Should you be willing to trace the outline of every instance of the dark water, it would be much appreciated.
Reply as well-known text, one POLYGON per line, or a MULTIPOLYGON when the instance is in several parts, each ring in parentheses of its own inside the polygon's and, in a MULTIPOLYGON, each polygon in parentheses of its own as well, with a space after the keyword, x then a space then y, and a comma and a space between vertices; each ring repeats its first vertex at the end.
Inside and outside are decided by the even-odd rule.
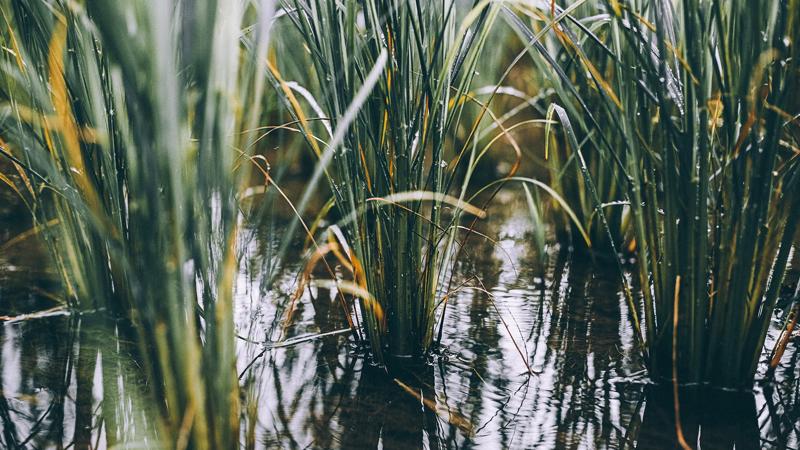
MULTIPOLYGON (((476 289, 462 289, 450 299, 444 324, 444 346, 429 364, 391 375, 370 364, 346 332, 310 339, 304 338, 345 328, 344 314, 330 291, 312 288, 302 298, 284 331, 280 321, 285 316, 287 295, 260 292, 261 263, 268 258, 276 243, 253 231, 247 249, 250 257, 239 277, 236 314, 241 334, 255 341, 286 339, 257 359, 264 346, 240 340, 240 369, 252 375, 259 406, 258 438, 262 448, 374 449, 441 448, 676 448, 672 395, 649 385, 637 352, 619 279, 613 265, 554 251, 544 268, 531 248, 525 209, 511 202, 497 208, 485 234, 501 237, 497 245, 478 238, 471 241, 470 254, 456 270, 457 281, 474 275, 491 295, 476 289)), ((100 312, 74 315, 55 309, 45 315, 0 322, 0 448, 119 448, 152 448, 153 426, 131 344, 121 337, 120 327, 100 312)), ((681 396, 683 431, 689 441, 710 449, 800 448, 800 354, 797 340, 790 344, 774 383, 758 384, 752 393, 684 392, 681 396)), ((58 287, 45 263, 46 255, 29 241, 0 252, 0 316, 52 308, 58 287)), ((2 242, 24 229, 18 211, 1 210, 6 222, 0 221, 2 242)), ((274 292, 290 293, 296 280, 290 269, 274 292)))

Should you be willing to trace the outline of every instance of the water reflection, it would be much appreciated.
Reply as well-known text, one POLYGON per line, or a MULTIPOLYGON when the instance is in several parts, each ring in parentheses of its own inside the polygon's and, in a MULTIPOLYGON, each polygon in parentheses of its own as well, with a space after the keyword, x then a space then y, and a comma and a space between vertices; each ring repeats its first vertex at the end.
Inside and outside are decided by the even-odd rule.
POLYGON ((108 321, 104 314, 88 314, 81 316, 59 316, 31 319, 3 324, 0 328, 0 342, 2 346, 2 364, 0 406, 0 421, 4 448, 64 448, 70 446, 79 449, 119 447, 123 444, 140 445, 154 444, 146 407, 142 400, 141 380, 136 380, 137 368, 128 363, 132 360, 126 348, 125 340, 119 338, 118 328, 108 321))
MULTIPOLYGON (((670 391, 648 386, 627 319, 629 313, 613 264, 576 258, 554 250, 545 268, 528 244, 524 208, 505 207, 506 215, 481 232, 499 238, 498 245, 479 239, 471 240, 468 262, 458 266, 455 286, 465 279, 480 289, 462 289, 450 299, 443 329, 443 348, 429 364, 391 375, 370 363, 348 333, 336 333, 266 350, 259 342, 301 338, 343 329, 346 323, 340 303, 330 291, 313 288, 300 298, 290 322, 283 326, 288 297, 260 289, 264 265, 279 243, 263 240, 256 232, 248 241, 246 263, 239 279, 236 316, 240 332, 239 355, 242 382, 252 386, 258 407, 257 447, 298 449, 417 448, 675 448, 674 404, 670 391)), ((152 447, 155 431, 147 412, 145 382, 137 365, 136 350, 125 327, 97 313, 80 316, 54 316, 0 324, 0 448, 89 448, 152 447)), ((753 393, 732 395, 719 392, 681 392, 682 430, 688 441, 706 448, 800 448, 800 354, 795 340, 775 373, 780 382, 758 385, 753 393)), ((25 271, 33 280, 0 288, 0 305, 22 304, 39 280, 49 279, 37 271, 25 271)), ((292 269, 276 282, 277 292, 291 292, 295 280, 292 269)), ((17 276, 0 267, 0 280, 13 279, 17 276)))
MULTIPOLYGON (((261 377, 263 441, 267 447, 306 448, 664 448, 675 447, 672 395, 648 386, 627 319, 629 313, 613 263, 575 259, 566 253, 554 252, 547 267, 536 266, 538 259, 527 244, 523 218, 512 215, 485 233, 499 235, 501 249, 488 242, 473 241, 471 258, 457 269, 463 280, 475 276, 491 295, 467 288, 451 299, 445 321, 443 349, 426 370, 417 370, 418 375, 402 381, 416 393, 411 393, 383 371, 368 364, 347 335, 330 336, 270 352, 268 376, 261 377)), ((686 436, 709 448, 797 448, 797 379, 796 350, 777 372, 783 383, 758 387, 754 393, 730 396, 717 392, 683 400, 683 425, 686 436)), ((297 310, 290 335, 298 336, 334 330, 344 324, 340 308, 330 292, 312 290, 297 310)))
MULTIPOLYGON (((751 393, 737 393, 709 390, 695 392, 684 390, 679 394, 682 429, 686 442, 696 444, 704 449, 746 449, 767 448, 778 442, 769 442, 766 438, 762 444, 759 436, 758 415, 756 407, 756 396, 751 393)), ((674 448, 678 445, 675 436, 674 403, 671 389, 652 388, 646 393, 648 402, 638 435, 639 448, 658 448, 668 444, 674 448)))

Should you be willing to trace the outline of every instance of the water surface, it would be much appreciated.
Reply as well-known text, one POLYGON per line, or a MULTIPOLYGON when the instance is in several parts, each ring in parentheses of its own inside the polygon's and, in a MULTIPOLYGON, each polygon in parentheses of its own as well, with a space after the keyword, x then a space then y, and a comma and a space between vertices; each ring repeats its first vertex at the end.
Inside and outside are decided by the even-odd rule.
MULTIPOLYGON (((239 340, 239 367, 258 397, 258 435, 261 448, 318 449, 497 448, 675 448, 673 403, 670 393, 650 385, 638 354, 616 264, 554 249, 544 265, 533 250, 524 206, 511 199, 496 207, 482 232, 500 238, 496 244, 477 237, 470 240, 469 254, 456 269, 454 287, 465 280, 486 290, 464 288, 449 298, 443 328, 443 345, 427 363, 391 374, 371 363, 349 333, 337 332, 347 326, 341 306, 330 291, 311 287, 302 297, 286 323, 287 299, 296 284, 297 265, 290 266, 271 293, 260 288, 265 264, 271 261, 280 237, 251 229, 245 243, 248 257, 239 277, 236 318, 240 334, 250 340, 239 340), (270 349, 259 343, 265 341, 283 342, 270 349)), ((78 315, 52 309, 48 314, 1 322, 0 327, 0 447, 11 448, 150 448, 155 431, 133 343, 125 339, 125 328, 100 311, 78 315)), ((703 448, 800 448, 800 356, 797 339, 791 343, 773 382, 756 384, 753 393, 683 392, 681 398, 683 430, 689 442, 700 442, 703 448)), ((35 240, 16 245, 0 254, 0 315, 13 316, 54 307, 59 286, 35 240)), ((1 209, 0 236, 5 240, 25 229, 23 215, 17 210, 1 209)), ((774 329, 767 346, 775 341, 774 329)))

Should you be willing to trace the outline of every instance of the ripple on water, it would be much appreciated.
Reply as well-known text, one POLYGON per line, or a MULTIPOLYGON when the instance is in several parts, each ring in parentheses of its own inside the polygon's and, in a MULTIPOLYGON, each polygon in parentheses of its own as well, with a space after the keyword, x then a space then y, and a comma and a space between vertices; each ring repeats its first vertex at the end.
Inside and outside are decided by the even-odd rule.
MULTIPOLYGON (((498 216, 482 233, 501 236, 499 249, 475 239, 472 259, 459 266, 455 278, 478 277, 482 289, 462 289, 449 300, 444 326, 443 349, 432 363, 390 375, 370 362, 348 332, 306 340, 310 336, 346 328, 343 310, 331 291, 313 288, 300 297, 288 322, 284 321, 296 282, 297 264, 276 279, 271 290, 262 285, 278 244, 254 232, 244 245, 250 257, 238 279, 235 316, 240 335, 248 339, 238 340, 239 370, 248 369, 258 402, 258 437, 267 448, 549 448, 674 448, 671 399, 660 390, 649 385, 634 343, 634 334, 627 319, 630 313, 613 266, 553 252, 545 268, 540 266, 521 218, 525 208, 504 208, 508 217, 498 216), (300 343, 263 352, 265 343, 284 338, 300 343)), ((89 322, 86 317, 61 317, 0 324, 1 415, 6 407, 18 436, 30 434, 41 416, 48 432, 36 438, 42 448, 70 441, 76 427, 102 423, 91 415, 106 400, 120 420, 117 431, 146 443, 153 424, 138 397, 141 392, 136 367, 117 326, 89 322), (76 354, 95 351, 94 370, 79 376, 76 354), (78 404, 91 406, 89 416, 77 414, 78 404), (76 395, 86 384, 94 386, 86 398, 76 395), (68 411, 62 415, 43 415, 48 411, 68 411)), ((784 382, 756 387, 754 394, 725 397, 717 393, 686 395, 684 433, 691 438, 700 433, 705 445, 716 448, 800 448, 800 366, 796 340, 775 375, 784 382)), ((48 286, 52 275, 22 253, 19 262, 4 254, 0 263, 0 299, 36 309, 32 286, 48 286)), ((10 424, 0 419, 0 428, 7 437, 10 424)), ((768 345, 777 337, 771 332, 768 345)))

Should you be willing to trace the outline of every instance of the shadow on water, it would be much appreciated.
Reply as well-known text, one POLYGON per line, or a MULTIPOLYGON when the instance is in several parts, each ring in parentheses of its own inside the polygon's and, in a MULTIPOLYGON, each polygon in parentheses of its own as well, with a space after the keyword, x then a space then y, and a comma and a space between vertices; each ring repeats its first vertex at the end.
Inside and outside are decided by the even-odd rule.
MULTIPOLYGON (((759 430, 756 396, 752 393, 740 393, 706 390, 695 392, 685 390, 679 394, 682 431, 688 443, 697 443, 704 449, 751 449, 762 448, 759 430)), ((648 405, 644 413, 638 438, 639 448, 663 448, 666 442, 676 447, 673 393, 671 389, 657 388, 653 387, 647 390, 648 405)), ((765 441, 764 446, 771 444, 765 441)))
MULTIPOLYGON (((239 342, 240 369, 254 386, 259 407, 257 436, 260 448, 318 449, 495 448, 677 448, 672 390, 649 386, 628 321, 628 308, 613 264, 582 259, 555 250, 544 268, 531 247, 524 208, 504 207, 482 233, 500 238, 496 244, 476 239, 470 243, 471 256, 456 269, 456 283, 469 278, 486 289, 461 289, 450 298, 444 323, 442 348, 428 364, 391 375, 371 364, 347 332, 306 340, 302 338, 347 327, 338 299, 328 290, 312 287, 300 300, 285 331, 278 320, 285 315, 287 294, 265 294, 259 283, 264 266, 277 245, 254 234, 240 279, 236 315, 241 333, 251 338, 239 342), (277 341, 282 336, 300 343, 268 349, 254 342, 277 341)), ((0 322, 0 448, 74 448, 151 447, 155 434, 133 345, 123 327, 100 312, 81 316, 63 315, 0 322)), ((758 384, 752 393, 685 391, 680 394, 682 428, 687 441, 709 448, 800 448, 800 353, 795 339, 775 374, 779 382, 758 384)), ((0 256, 0 295, 1 315, 18 314, 53 304, 33 287, 55 291, 52 274, 41 268, 41 259, 24 260, 25 251, 0 256)), ((276 292, 291 293, 295 269, 276 281, 276 292)), ((767 346, 775 341, 771 332, 767 346)))

